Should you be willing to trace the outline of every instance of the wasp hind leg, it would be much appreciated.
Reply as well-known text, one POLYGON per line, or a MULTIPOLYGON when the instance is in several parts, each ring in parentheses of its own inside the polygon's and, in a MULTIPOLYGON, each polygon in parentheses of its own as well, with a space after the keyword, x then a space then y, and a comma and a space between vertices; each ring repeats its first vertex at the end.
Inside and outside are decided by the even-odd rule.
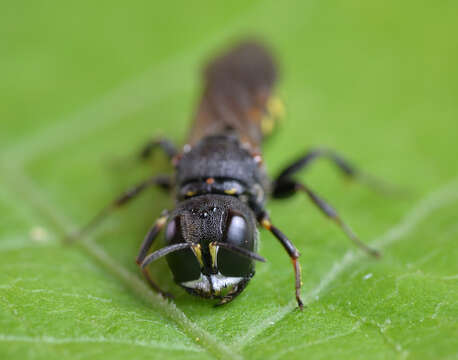
POLYGON ((273 196, 277 198, 284 198, 293 195, 296 191, 287 191, 292 189, 286 185, 291 181, 292 177, 302 170, 306 170, 313 163, 318 159, 327 159, 333 163, 341 174, 346 178, 350 180, 365 184, 377 192, 388 195, 402 195, 405 191, 360 170, 349 161, 334 151, 326 148, 316 148, 309 151, 303 156, 299 158, 282 170, 275 180, 274 185, 273 196))
POLYGON ((304 192, 316 207, 329 219, 339 226, 341 229, 354 244, 370 255, 376 257, 380 257, 381 253, 376 249, 372 248, 361 241, 353 231, 341 218, 335 209, 307 186, 301 183, 296 182, 290 179, 282 179, 281 181, 277 181, 274 192, 278 193, 276 197, 283 197, 282 194, 290 196, 299 192, 304 192))
POLYGON ((274 198, 286 198, 301 192, 305 193, 315 206, 328 218, 338 225, 341 229, 354 244, 370 255, 377 257, 381 255, 379 251, 370 247, 361 241, 353 231, 341 218, 336 210, 307 186, 294 180, 293 176, 301 170, 305 169, 313 163, 317 158, 326 158, 330 160, 344 176, 353 180, 365 183, 376 190, 385 193, 392 193, 398 190, 371 176, 364 173, 356 168, 347 160, 333 151, 328 149, 313 149, 284 169, 278 176, 274 182, 272 194, 274 198))

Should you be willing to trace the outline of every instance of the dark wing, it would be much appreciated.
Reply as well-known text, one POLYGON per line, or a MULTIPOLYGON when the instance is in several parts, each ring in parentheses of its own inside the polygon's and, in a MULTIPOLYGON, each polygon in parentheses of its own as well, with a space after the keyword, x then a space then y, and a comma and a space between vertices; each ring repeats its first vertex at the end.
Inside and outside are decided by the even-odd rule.
POLYGON ((191 132, 189 141, 192 145, 205 136, 211 135, 226 134, 230 132, 236 132, 242 140, 251 144, 254 148, 258 148, 263 138, 261 123, 266 113, 266 107, 272 92, 272 88, 276 77, 275 65, 271 55, 261 45, 254 43, 243 43, 228 53, 212 61, 205 70, 205 86, 203 96, 191 132))

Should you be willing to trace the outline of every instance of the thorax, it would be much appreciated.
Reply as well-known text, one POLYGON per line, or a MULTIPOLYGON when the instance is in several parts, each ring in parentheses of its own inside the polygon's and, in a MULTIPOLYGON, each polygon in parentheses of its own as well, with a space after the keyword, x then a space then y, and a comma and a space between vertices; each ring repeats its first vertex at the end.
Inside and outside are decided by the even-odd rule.
POLYGON ((268 191, 269 183, 260 154, 252 152, 248 144, 244 144, 235 136, 227 135, 213 136, 204 138, 192 148, 186 149, 177 163, 176 183, 177 187, 177 200, 182 200, 199 195, 212 193, 236 196, 245 202, 261 205, 265 202, 265 195, 268 191))

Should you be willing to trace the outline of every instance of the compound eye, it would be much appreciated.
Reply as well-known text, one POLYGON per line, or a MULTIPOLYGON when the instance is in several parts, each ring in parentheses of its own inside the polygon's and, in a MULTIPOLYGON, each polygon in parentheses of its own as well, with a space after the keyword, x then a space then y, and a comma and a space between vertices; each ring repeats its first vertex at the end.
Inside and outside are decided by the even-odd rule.
MULTIPOLYGON (((217 262, 219 271, 226 276, 232 276, 241 277, 250 276, 253 268, 252 260, 234 253, 221 247, 218 250, 218 260, 217 262)), ((224 241, 233 245, 253 251, 254 244, 253 241, 253 236, 250 232, 248 224, 242 216, 238 215, 233 215, 228 219, 224 241)))
POLYGON ((174 218, 173 220, 169 222, 166 228, 165 237, 166 235, 166 243, 170 245, 184 242, 184 239, 182 235, 180 220, 179 218, 174 218))
POLYGON ((227 233, 226 242, 227 242, 240 247, 245 247, 248 242, 247 229, 247 224, 244 218, 235 214, 230 220, 229 225, 227 229, 227 233))
MULTIPOLYGON (((168 264, 174 276, 175 282, 180 283, 199 279, 201 271, 200 266, 194 254, 191 249, 184 249, 167 255, 166 258, 168 264)), ((186 242, 183 236, 183 230, 181 226, 180 218, 178 216, 168 223, 165 234, 166 242, 169 245, 186 242)))

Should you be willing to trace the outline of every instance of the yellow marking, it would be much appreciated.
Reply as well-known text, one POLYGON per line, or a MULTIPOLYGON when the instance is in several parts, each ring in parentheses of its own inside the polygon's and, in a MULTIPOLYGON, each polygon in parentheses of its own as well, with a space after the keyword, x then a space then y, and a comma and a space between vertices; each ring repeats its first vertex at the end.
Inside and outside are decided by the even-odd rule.
POLYGON ((197 245, 193 245, 191 248, 197 259, 201 268, 204 266, 203 260, 202 257, 201 247, 200 244, 195 244, 197 245))
POLYGON ((233 195, 237 193, 237 189, 235 188, 230 188, 232 189, 224 190, 224 193, 229 195, 233 195))
POLYGON ((275 96, 271 96, 268 100, 266 106, 267 110, 267 114, 262 118, 261 125, 261 130, 264 135, 270 134, 274 130, 276 122, 281 119, 285 116, 285 108, 283 102, 279 98, 275 96))
POLYGON ((272 133, 273 130, 275 126, 275 120, 270 114, 263 117, 261 123, 261 130, 264 135, 268 135, 268 134, 272 133))
POLYGON ((197 193, 194 191, 189 191, 185 194, 187 197, 191 197, 195 195, 197 193))
POLYGON ((217 264, 217 252, 218 248, 217 247, 214 243, 210 243, 209 246, 210 254, 212 261, 212 267, 215 268, 216 268, 217 264))
POLYGON ((281 99, 275 96, 273 96, 268 100, 267 107, 268 111, 274 119, 280 119, 284 117, 286 112, 284 104, 281 100, 281 99))
POLYGON ((163 216, 159 218, 158 219, 156 222, 157 226, 162 227, 164 226, 167 220, 167 217, 165 216, 163 216))
POLYGON ((272 225, 270 221, 267 219, 263 219, 261 222, 261 224, 265 229, 270 230, 272 225))

